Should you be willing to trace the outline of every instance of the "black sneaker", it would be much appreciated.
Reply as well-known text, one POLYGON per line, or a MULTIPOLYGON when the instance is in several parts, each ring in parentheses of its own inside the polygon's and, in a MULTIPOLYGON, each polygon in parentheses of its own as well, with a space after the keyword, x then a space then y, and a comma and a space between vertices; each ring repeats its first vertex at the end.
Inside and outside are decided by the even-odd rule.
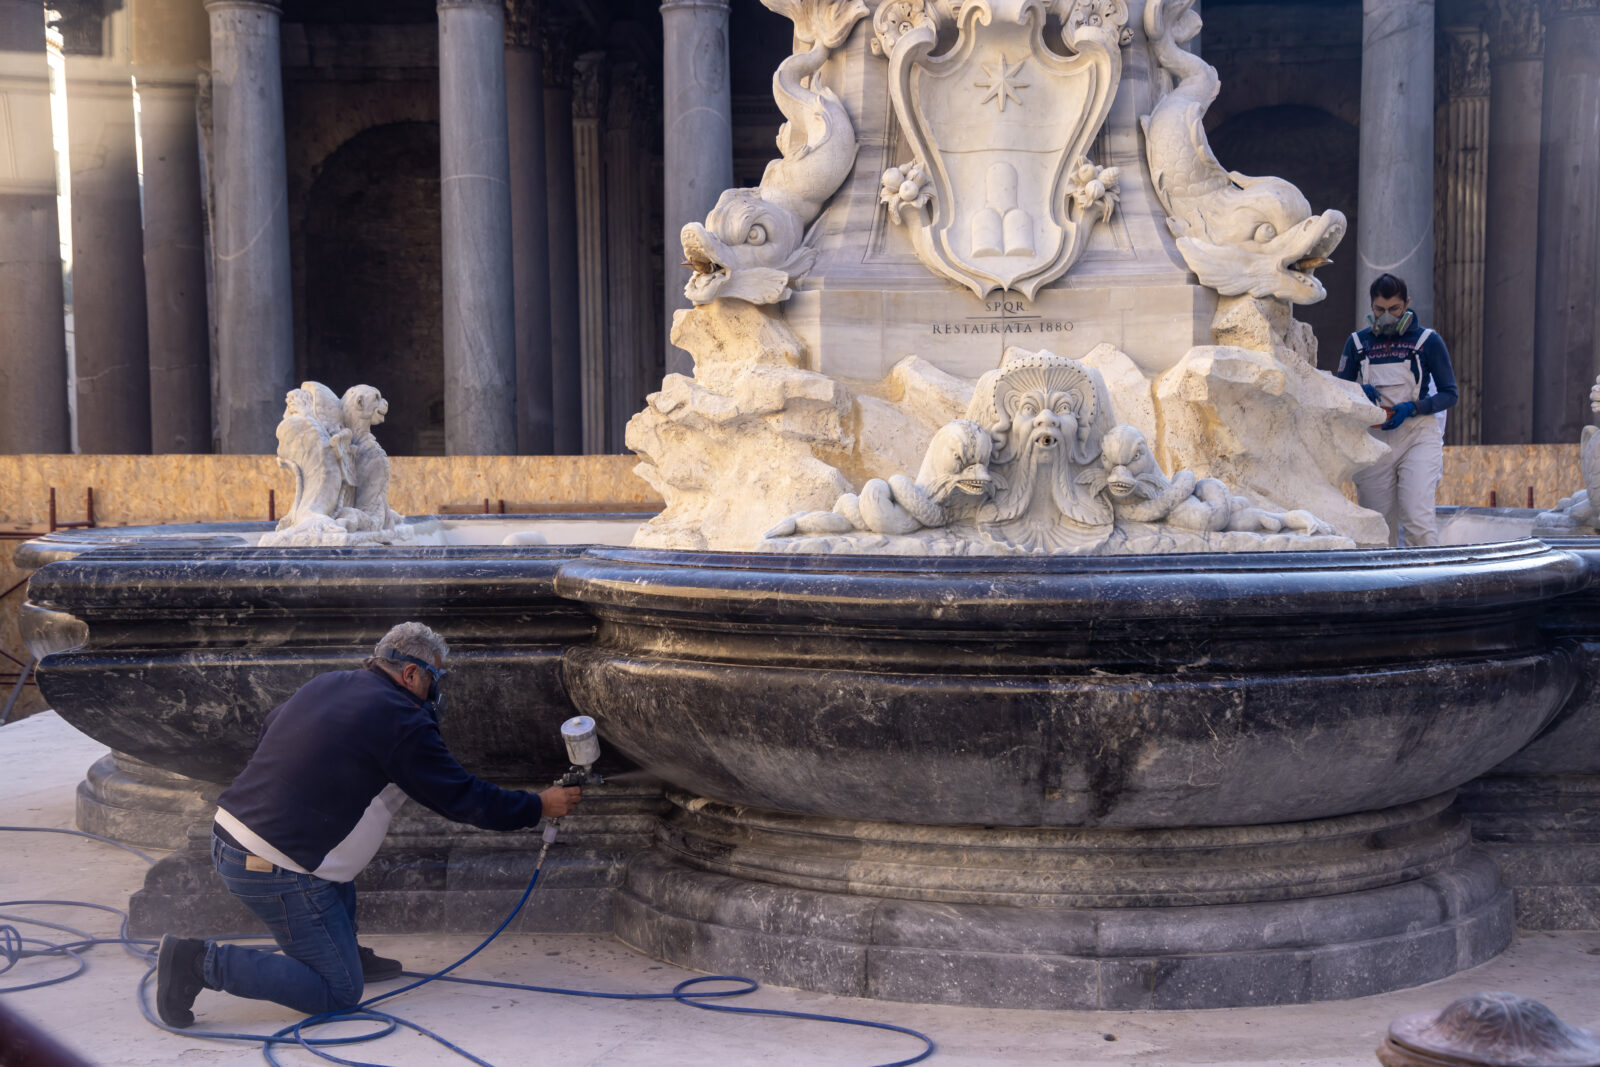
POLYGON ((364 983, 381 982, 399 977, 403 971, 403 965, 397 960, 379 956, 371 949, 364 946, 358 946, 364 983))
POLYGON ((172 1028, 187 1028, 196 1020, 191 1009, 199 991, 207 987, 199 976, 207 945, 203 940, 180 938, 169 934, 163 936, 158 950, 156 1004, 157 1012, 162 1021, 172 1028))

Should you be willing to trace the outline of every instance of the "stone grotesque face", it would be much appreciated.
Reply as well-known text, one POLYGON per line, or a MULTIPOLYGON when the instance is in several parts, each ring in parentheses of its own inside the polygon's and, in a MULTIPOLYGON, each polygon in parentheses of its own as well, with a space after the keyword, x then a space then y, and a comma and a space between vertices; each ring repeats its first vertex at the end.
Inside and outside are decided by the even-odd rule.
POLYGON ((1151 498, 1161 493, 1165 486, 1160 470, 1141 432, 1131 426, 1118 426, 1106 434, 1102 443, 1101 463, 1104 473, 1104 487, 1118 502, 1151 498))
POLYGON ((1012 348, 1001 368, 980 380, 967 415, 986 427, 996 442, 990 468, 995 484, 993 501, 979 511, 978 522, 990 536, 1028 551, 1088 551, 1110 534, 1113 518, 1110 503, 1079 482, 1078 473, 1099 460, 1102 439, 1113 423, 1109 396, 1100 375, 1075 361, 1046 352, 1031 353, 1012 348))

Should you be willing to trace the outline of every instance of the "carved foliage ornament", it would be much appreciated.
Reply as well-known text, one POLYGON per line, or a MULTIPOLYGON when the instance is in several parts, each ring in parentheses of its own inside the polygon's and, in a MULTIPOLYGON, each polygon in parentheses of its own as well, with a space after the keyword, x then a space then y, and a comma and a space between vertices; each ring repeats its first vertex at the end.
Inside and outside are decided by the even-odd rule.
POLYGON ((1535 58, 1542 54, 1544 43, 1544 29, 1539 0, 1493 0, 1488 23, 1490 30, 1493 61, 1535 58))
MULTIPOLYGON (((1016 290, 1031 298, 1039 287, 1064 274, 1081 255, 1095 221, 1089 211, 1105 212, 1106 197, 1082 198, 1086 183, 1076 180, 1086 163, 1086 151, 1106 119, 1121 71, 1120 43, 1128 11, 1122 0, 1048 4, 1043 0, 966 0, 955 7, 956 43, 935 58, 941 12, 931 0, 895 0, 878 10, 876 48, 889 56, 891 101, 915 158, 898 172, 920 167, 928 188, 887 188, 892 174, 885 174, 884 199, 909 228, 918 256, 930 269, 984 296, 997 289, 1016 290), (1045 45, 1046 19, 1053 11, 1061 17, 1061 40, 1074 54, 1067 59, 1045 45)), ((1103 193, 1117 176, 1094 171, 1103 193)))
POLYGON ((1490 85, 1489 69, 1490 47, 1488 35, 1478 27, 1449 27, 1445 32, 1449 48, 1448 85, 1449 95, 1453 98, 1487 95, 1490 85))

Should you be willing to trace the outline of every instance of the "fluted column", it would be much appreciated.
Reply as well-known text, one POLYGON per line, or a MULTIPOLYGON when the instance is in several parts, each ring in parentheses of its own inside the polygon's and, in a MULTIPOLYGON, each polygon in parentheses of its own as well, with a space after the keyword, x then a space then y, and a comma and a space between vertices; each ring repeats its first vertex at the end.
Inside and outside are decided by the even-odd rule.
POLYGON ((139 180, 133 95, 127 65, 92 57, 68 57, 66 67, 71 195, 72 291, 78 451, 90 454, 146 454, 151 448, 150 376, 139 180))
POLYGON ((451 455, 515 454, 517 448, 511 211, 503 0, 439 0, 441 203, 446 450, 451 455))
MULTIPOLYGON (((704 219, 723 190, 733 185, 728 40, 728 0, 667 0, 660 6, 663 20, 664 254, 671 265, 681 253, 680 231, 685 224, 704 219)), ((664 286, 665 328, 669 335, 674 311, 690 306, 682 291, 688 273, 668 266, 664 286)), ((692 358, 666 340, 665 368, 669 372, 692 373, 692 358)))
POLYGON ((191 82, 139 83, 140 113, 139 124, 144 170, 144 234, 143 247, 148 328, 151 411, 151 451, 158 453, 208 452, 212 448, 210 342, 207 308, 204 224, 196 112, 196 86, 191 82))
POLYGON ((1600 362, 1600 327, 1596 318, 1597 288, 1600 284, 1600 70, 1600 0, 1548 0, 1544 13, 1547 28, 1542 102, 1539 248, 1535 369, 1535 441, 1571 442, 1591 419, 1588 396, 1600 362))
POLYGON ((0 454, 68 452, 70 444, 63 288, 43 8, 37 0, 0 0, 0 111, 8 120, 0 123, 0 398, 0 454))
POLYGON ((551 375, 550 296, 543 59, 540 4, 535 0, 505 0, 505 56, 511 195, 514 331, 516 359, 517 431, 518 451, 523 454, 550 454, 553 446, 551 375))
POLYGON ((1434 192, 1434 3, 1430 0, 1363 0, 1363 33, 1358 230, 1357 322, 1370 312, 1368 286, 1377 275, 1391 272, 1405 279, 1419 322, 1434 326, 1434 192))
POLYGON ((657 348, 645 349, 654 316, 653 290, 655 282, 642 236, 647 221, 644 212, 645 161, 639 120, 644 98, 644 83, 634 64, 624 64, 613 70, 606 116, 605 151, 606 239, 609 265, 607 307, 608 385, 606 451, 624 452, 624 429, 630 417, 643 407, 644 396, 658 383, 646 383, 645 365, 654 366, 657 348))
POLYGON ((544 94, 548 209, 547 213, 550 273, 551 386, 554 454, 580 454, 583 450, 581 338, 573 122, 573 60, 569 35, 550 25, 544 36, 544 94))
POLYGON ((1521 444, 1533 442, 1533 392, 1535 372, 1535 334, 1528 307, 1537 285, 1539 168, 1544 35, 1538 0, 1495 0, 1489 22, 1491 66, 1488 164, 1487 168, 1483 384, 1483 444, 1521 444))
POLYGON ((205 0, 210 19, 213 140, 212 173, 214 208, 212 237, 216 314, 216 418, 218 451, 229 453, 270 453, 276 450, 275 430, 283 410, 284 395, 293 383, 293 343, 286 171, 279 30, 281 0, 205 0))
POLYGON ((1477 26, 1447 28, 1447 97, 1440 112, 1439 197, 1438 269, 1436 279, 1436 328, 1447 339, 1459 392, 1459 402, 1451 409, 1447 426, 1447 442, 1453 444, 1481 444, 1483 388, 1483 313, 1485 254, 1485 197, 1489 115, 1489 48, 1487 34, 1477 26))
POLYGON ((575 68, 573 119, 577 232, 582 383, 583 451, 589 455, 606 451, 607 377, 607 304, 609 275, 605 231, 606 192, 601 139, 601 117, 606 91, 605 54, 593 51, 579 57, 575 68))

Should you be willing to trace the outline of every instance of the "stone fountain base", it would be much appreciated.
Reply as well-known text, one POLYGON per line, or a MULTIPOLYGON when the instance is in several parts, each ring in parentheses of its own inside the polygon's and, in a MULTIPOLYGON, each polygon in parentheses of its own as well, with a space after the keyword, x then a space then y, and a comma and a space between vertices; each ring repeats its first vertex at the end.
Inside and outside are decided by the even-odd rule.
POLYGON ((785 815, 677 794, 653 849, 634 857, 613 907, 614 931, 627 944, 678 965, 840 995, 992 1007, 1095 1009, 1193 1009, 1295 1003, 1369 995, 1433 981, 1488 960, 1508 945, 1514 930, 1512 900, 1489 860, 1475 850, 1448 794, 1375 812, 1279 825, 1168 830, 1038 829, 918 826, 785 815))
POLYGON ((210 821, 221 786, 162 769, 124 753, 112 751, 91 766, 77 788, 76 819, 78 829, 138 846, 177 850, 185 847, 194 824, 210 821))

